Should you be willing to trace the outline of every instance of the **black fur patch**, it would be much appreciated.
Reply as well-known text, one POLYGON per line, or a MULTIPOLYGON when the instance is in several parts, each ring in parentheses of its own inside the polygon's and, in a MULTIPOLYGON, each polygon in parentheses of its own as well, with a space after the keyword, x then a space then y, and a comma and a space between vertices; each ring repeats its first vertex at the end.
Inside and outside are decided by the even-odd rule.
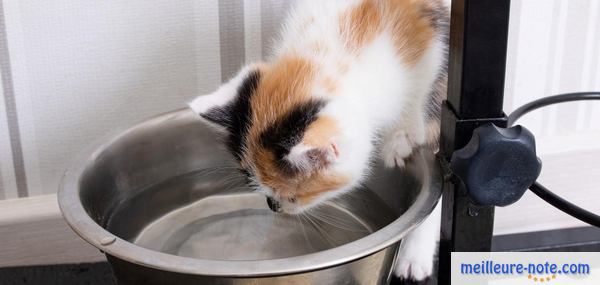
POLYGON ((236 98, 228 105, 221 107, 216 107, 201 115, 203 118, 227 128, 228 134, 226 140, 226 144, 228 148, 235 156, 239 161, 241 159, 246 142, 246 135, 250 126, 252 113, 250 101, 253 94, 260 80, 260 73, 257 71, 252 71, 238 88, 236 98))
POLYGON ((297 171, 283 159, 290 152, 291 148, 298 144, 302 140, 304 133, 310 124, 317 119, 317 113, 325 106, 325 101, 319 100, 312 100, 298 106, 273 124, 260 135, 260 143, 264 148, 272 150, 282 170, 289 172, 297 171))

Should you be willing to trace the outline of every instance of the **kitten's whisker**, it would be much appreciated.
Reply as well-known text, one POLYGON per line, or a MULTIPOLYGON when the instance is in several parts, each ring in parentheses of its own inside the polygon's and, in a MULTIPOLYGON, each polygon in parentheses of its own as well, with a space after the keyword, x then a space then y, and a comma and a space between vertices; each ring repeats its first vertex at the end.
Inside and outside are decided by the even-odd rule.
POLYGON ((361 227, 354 223, 350 223, 350 222, 340 218, 333 216, 327 216, 322 213, 315 213, 317 212, 313 213, 313 217, 325 223, 342 230, 350 232, 365 232, 366 230, 362 227, 361 227))
POLYGON ((302 221, 302 217, 301 215, 297 215, 296 214, 295 219, 301 229, 304 239, 307 245, 312 249, 314 249, 313 245, 312 244, 308 238, 308 235, 307 235, 304 223, 302 221))
POLYGON ((328 234, 326 230, 325 230, 320 226, 319 226, 317 222, 312 219, 309 212, 308 213, 307 211, 305 216, 308 220, 319 233, 323 239, 331 245, 335 245, 336 244, 329 234, 328 234))

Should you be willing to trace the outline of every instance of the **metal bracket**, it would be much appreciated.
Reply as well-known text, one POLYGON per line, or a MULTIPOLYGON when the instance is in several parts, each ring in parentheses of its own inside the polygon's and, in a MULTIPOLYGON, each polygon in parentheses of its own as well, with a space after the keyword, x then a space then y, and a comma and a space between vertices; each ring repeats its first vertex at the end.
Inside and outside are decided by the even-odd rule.
MULTIPOLYGON (((452 251, 490 251, 493 231, 494 206, 481 206, 473 203, 461 182, 451 173, 446 173, 449 179, 445 179, 443 187, 444 191, 442 203, 442 215, 438 279, 440 284, 450 284, 450 256, 452 251)), ((480 119, 459 119, 446 101, 442 108, 442 138, 440 156, 449 167, 451 156, 454 150, 464 147, 468 142, 472 135, 473 130, 478 127, 490 123, 503 127, 507 126, 507 117, 480 119)))

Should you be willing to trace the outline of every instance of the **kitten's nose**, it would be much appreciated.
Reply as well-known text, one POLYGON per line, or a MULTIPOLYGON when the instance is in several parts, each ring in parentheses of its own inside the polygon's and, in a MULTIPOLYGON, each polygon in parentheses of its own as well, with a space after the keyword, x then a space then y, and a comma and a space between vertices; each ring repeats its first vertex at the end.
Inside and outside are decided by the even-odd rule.
POLYGON ((267 201, 267 203, 270 209, 275 212, 282 212, 281 206, 279 202, 271 197, 266 197, 267 201))

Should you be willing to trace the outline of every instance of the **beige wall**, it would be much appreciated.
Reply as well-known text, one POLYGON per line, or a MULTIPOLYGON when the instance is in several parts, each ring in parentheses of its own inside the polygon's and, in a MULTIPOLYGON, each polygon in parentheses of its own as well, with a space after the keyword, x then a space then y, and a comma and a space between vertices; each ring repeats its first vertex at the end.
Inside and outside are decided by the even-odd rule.
MULTIPOLYGON (((59 177, 71 158, 84 147, 113 129, 131 124, 154 114, 178 108, 195 95, 208 92, 229 76, 242 62, 258 59, 268 53, 268 45, 291 1, 272 0, 202 1, 134 0, 126 1, 4 0, 1 13, 4 25, 0 29, 0 69, 2 80, 0 99, 0 200, 53 193, 57 190, 59 177)), ((505 103, 507 112, 524 103, 540 97, 561 92, 595 89, 600 91, 600 2, 593 0, 513 0, 505 103)), ((563 195, 587 207, 600 209, 589 196, 600 186, 592 181, 600 172, 597 161, 600 155, 600 103, 586 102, 563 105, 547 109, 526 117, 521 122, 536 133, 544 168, 541 180, 563 195)), ((516 205, 497 210, 497 233, 554 227, 572 226, 572 220, 531 196, 516 205), (526 224, 530 227, 514 227, 514 221, 526 211, 531 218, 526 224)))

